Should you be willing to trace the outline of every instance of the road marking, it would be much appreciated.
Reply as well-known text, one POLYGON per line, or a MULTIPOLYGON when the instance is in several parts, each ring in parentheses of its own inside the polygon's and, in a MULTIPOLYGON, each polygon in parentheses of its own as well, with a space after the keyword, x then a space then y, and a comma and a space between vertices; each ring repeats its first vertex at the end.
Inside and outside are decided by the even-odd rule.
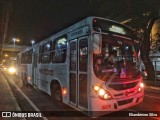
MULTIPOLYGON (((34 109, 38 112, 40 112, 40 111, 29 98, 24 94, 14 82, 10 79, 10 80, 12 83, 23 96, 23 98, 24 96, 26 100, 27 98, 27 100, 34 109)), ((44 119, 42 120, 49 120, 45 117, 41 117, 44 119)), ((44 116, 43 113, 42 116, 44 116)))
POLYGON ((21 109, 18 104, 15 97, 14 96, 11 89, 8 84, 5 77, 3 76, 2 76, 5 81, 5 83, 7 87, 9 90, 9 94, 11 95, 11 99, 12 99, 15 105, 17 111, 21 111, 21 109))
POLYGON ((160 88, 159 87, 149 86, 144 87, 147 88, 148 90, 148 88, 153 90, 157 90, 160 91, 160 88))
POLYGON ((149 95, 143 95, 145 96, 154 98, 159 99, 160 99, 160 97, 153 96, 149 95))
MULTIPOLYGON (((9 94, 11 95, 11 99, 12 99, 15 105, 17 111, 22 111, 19 105, 18 104, 16 99, 13 94, 11 89, 8 84, 7 80, 6 83, 6 84, 9 90, 9 94)), ((3 76, 5 75, 0 76, 3 77, 4 81, 5 80, 7 79, 3 76)), ((26 120, 23 116, 21 119, 22 120, 26 120)))

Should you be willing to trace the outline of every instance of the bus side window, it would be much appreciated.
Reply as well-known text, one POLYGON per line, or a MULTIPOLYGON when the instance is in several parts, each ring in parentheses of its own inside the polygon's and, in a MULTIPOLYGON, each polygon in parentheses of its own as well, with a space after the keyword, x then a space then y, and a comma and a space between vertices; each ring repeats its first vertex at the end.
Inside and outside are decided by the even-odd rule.
POLYGON ((51 60, 50 57, 51 46, 51 42, 47 42, 49 43, 44 43, 46 44, 42 45, 41 56, 41 62, 44 63, 50 63, 51 60))
POLYGON ((21 63, 23 64, 27 64, 28 62, 28 52, 24 52, 23 54, 22 52, 21 63))
POLYGON ((77 53, 76 49, 77 50, 76 42, 74 42, 70 44, 70 70, 75 71, 76 69, 76 63, 77 53))
POLYGON ((53 47, 54 49, 52 53, 52 62, 55 63, 64 63, 66 59, 66 55, 67 43, 67 39, 65 38, 61 38, 59 39, 55 42, 55 46, 53 47))
POLYGON ((87 39, 82 39, 84 40, 80 40, 79 47, 79 70, 82 71, 87 71, 87 64, 88 60, 87 62, 88 58, 88 43, 87 39))
POLYGON ((24 62, 24 53, 22 53, 20 59, 21 57, 21 64, 25 63, 24 62))
POLYGON ((43 46, 40 46, 39 51, 38 63, 41 63, 41 59, 42 57, 41 56, 42 52, 41 47, 43 46))
POLYGON ((52 63, 56 63, 56 60, 55 57, 56 59, 55 54, 55 49, 56 41, 53 41, 52 45, 51 58, 52 63))
POLYGON ((28 61, 27 59, 29 65, 30 64, 32 63, 32 56, 33 50, 29 50, 31 51, 28 51, 28 61))

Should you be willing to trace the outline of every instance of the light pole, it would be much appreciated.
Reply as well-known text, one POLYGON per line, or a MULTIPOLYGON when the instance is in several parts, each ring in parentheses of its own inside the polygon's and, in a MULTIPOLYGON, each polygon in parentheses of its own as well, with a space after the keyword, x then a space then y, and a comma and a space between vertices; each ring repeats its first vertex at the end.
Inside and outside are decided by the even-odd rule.
POLYGON ((14 48, 15 46, 16 38, 13 38, 14 48))
POLYGON ((4 44, 6 45, 11 44, 9 43, 13 41, 14 45, 15 45, 15 42, 19 42, 21 40, 18 38, 12 38, 11 40, 4 44))
POLYGON ((36 41, 32 40, 31 41, 32 46, 36 43, 34 42, 36 41))
POLYGON ((6 57, 8 57, 8 54, 3 55, 6 57))
POLYGON ((21 41, 17 38, 12 38, 11 42, 12 40, 15 48, 15 43, 21 41))

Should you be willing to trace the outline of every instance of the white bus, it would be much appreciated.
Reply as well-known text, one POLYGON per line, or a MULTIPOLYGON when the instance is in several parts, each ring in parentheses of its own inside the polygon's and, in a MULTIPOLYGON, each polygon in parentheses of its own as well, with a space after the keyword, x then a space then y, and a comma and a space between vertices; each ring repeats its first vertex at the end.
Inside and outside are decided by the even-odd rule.
POLYGON ((78 110, 86 112, 86 114, 89 110, 92 116, 97 116, 115 111, 118 111, 135 105, 143 101, 144 92, 141 73, 137 65, 136 57, 132 54, 136 51, 138 52, 138 41, 134 37, 134 33, 132 29, 117 22, 110 20, 98 17, 89 17, 57 33, 52 36, 45 39, 39 43, 32 46, 23 51, 18 54, 18 62, 19 74, 21 77, 24 84, 28 83, 32 85, 36 86, 41 90, 47 93, 52 97, 53 101, 58 103, 62 102, 78 110), (113 63, 107 61, 110 55, 115 50, 116 55, 113 63))

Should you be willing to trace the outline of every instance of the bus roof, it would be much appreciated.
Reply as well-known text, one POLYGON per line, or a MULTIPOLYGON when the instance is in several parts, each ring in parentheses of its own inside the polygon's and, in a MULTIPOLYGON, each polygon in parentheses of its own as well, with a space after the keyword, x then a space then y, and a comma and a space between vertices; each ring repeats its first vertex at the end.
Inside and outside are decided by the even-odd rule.
MULTIPOLYGON (((56 33, 55 34, 51 36, 46 38, 38 43, 35 44, 35 45, 28 47, 24 50, 19 53, 22 53, 31 49, 34 47, 38 46, 45 43, 58 37, 60 37, 75 30, 79 28, 87 25, 91 25, 93 20, 94 19, 98 19, 105 20, 111 22, 113 22, 117 24, 120 24, 120 23, 117 22, 112 20, 100 17, 92 16, 90 16, 76 23, 61 31, 56 33)), ((125 25, 122 24, 121 25, 131 30, 133 30, 133 29, 125 25)))

